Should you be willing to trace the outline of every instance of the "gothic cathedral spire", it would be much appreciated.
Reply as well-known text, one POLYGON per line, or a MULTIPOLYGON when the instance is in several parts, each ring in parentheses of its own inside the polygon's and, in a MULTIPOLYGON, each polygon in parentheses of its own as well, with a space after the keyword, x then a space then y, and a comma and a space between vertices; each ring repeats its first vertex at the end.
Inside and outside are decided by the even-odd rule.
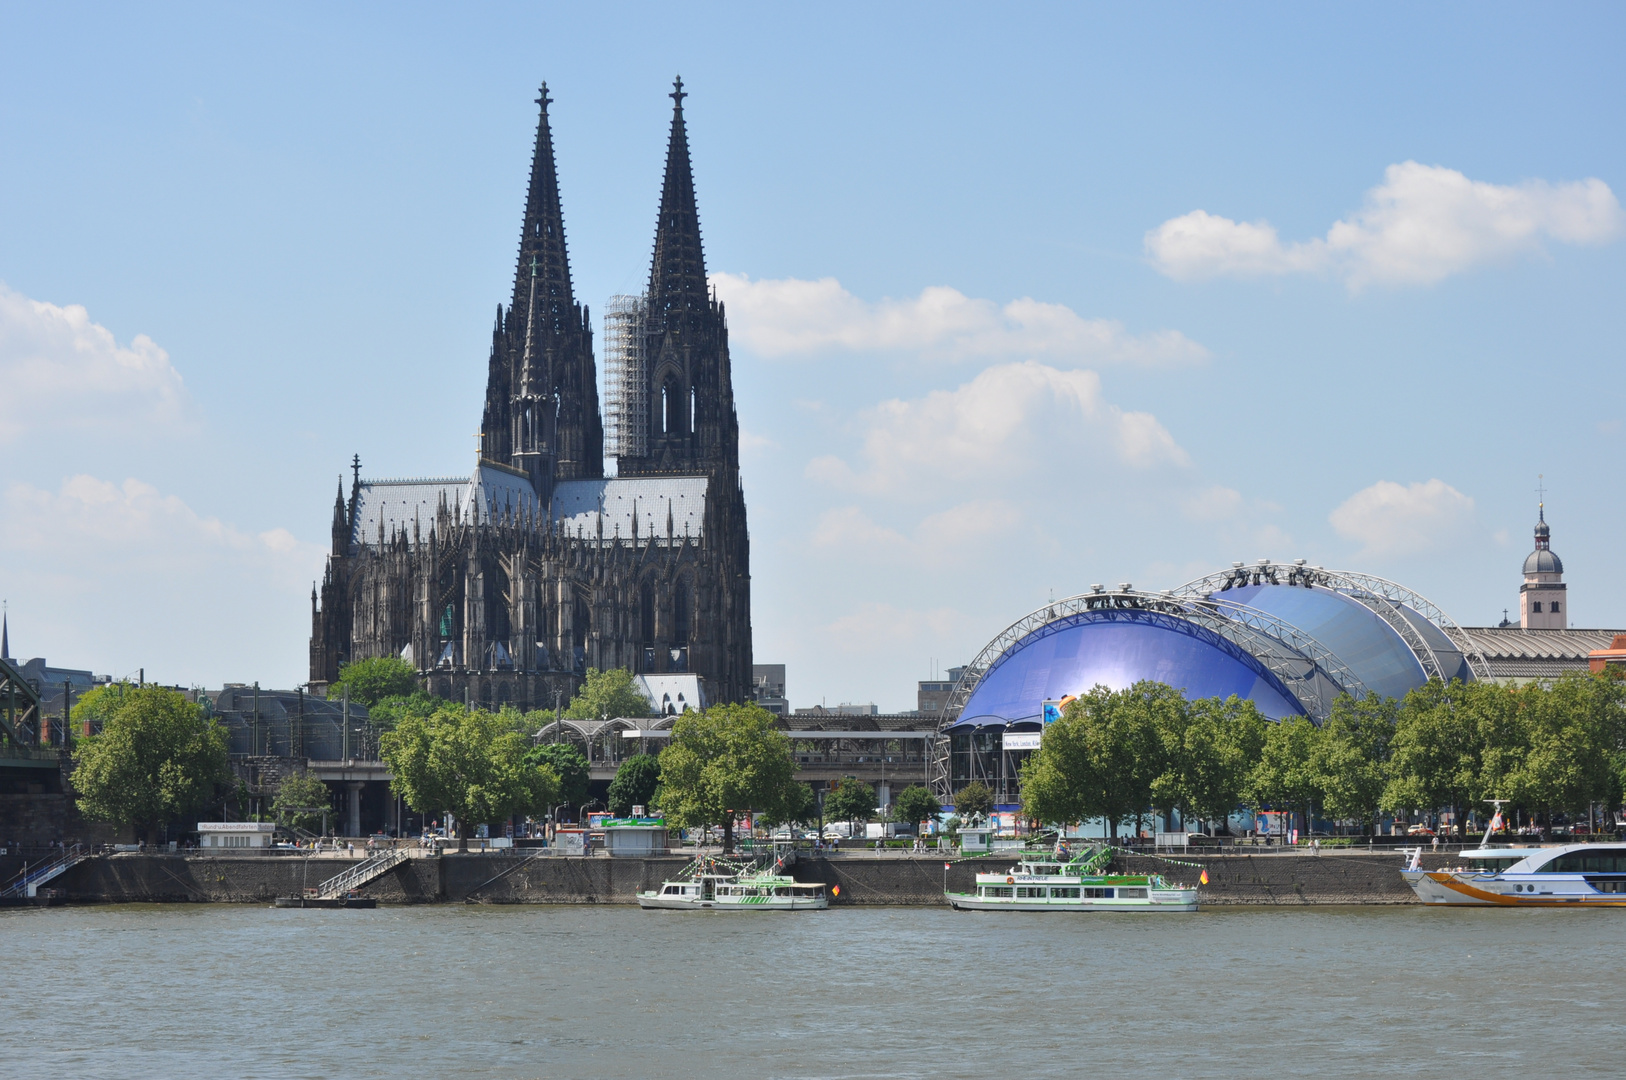
POLYGON ((648 293, 651 315, 655 320, 679 311, 704 311, 710 306, 694 185, 682 103, 686 95, 679 77, 672 93, 674 107, 648 293))
POLYGON ((545 504, 556 481, 602 477, 603 440, 589 318, 573 296, 548 107, 552 102, 544 82, 538 95, 539 117, 511 302, 495 328, 482 426, 481 457, 525 471, 545 504))
POLYGON ((738 429, 733 400, 724 310, 709 294, 683 105, 686 95, 680 78, 674 82, 674 107, 647 295, 643 353, 648 382, 647 452, 642 456, 619 459, 623 475, 710 475, 729 488, 738 484, 738 429))

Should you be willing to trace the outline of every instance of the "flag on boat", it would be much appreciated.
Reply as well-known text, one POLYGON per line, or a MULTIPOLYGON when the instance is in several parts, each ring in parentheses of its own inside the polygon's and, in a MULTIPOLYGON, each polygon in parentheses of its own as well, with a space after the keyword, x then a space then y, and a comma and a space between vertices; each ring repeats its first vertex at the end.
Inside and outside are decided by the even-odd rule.
POLYGON ((1206 873, 1206 869, 1203 869, 1200 874, 1200 884, 1204 885, 1208 885, 1209 883, 1208 877, 1206 873))
POLYGON ((944 866, 946 871, 951 868, 951 863, 945 862, 944 866))

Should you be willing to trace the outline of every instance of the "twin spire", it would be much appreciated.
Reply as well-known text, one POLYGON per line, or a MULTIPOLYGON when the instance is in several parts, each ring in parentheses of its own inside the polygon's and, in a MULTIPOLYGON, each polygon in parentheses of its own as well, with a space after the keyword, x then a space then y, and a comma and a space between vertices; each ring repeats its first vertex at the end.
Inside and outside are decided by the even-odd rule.
POLYGON ((682 102, 687 95, 678 77, 671 95, 674 106, 648 294, 651 314, 657 317, 676 310, 705 310, 709 299, 701 235, 682 102))
MULTIPOLYGON (((529 187, 509 317, 509 326, 525 326, 539 337, 563 331, 573 313, 574 304, 548 107, 552 102, 544 82, 536 99, 540 112, 529 187)), ((709 298, 695 192, 682 103, 687 96, 680 77, 674 80, 674 106, 648 294, 653 312, 704 308, 709 298)))

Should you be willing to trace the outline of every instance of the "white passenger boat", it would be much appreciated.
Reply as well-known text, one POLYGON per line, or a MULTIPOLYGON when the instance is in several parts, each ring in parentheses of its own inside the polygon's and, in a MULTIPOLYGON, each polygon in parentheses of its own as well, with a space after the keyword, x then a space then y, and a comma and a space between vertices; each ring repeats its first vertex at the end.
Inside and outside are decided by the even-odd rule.
POLYGON ((747 863, 743 864, 709 858, 696 860, 676 879, 665 881, 659 889, 640 892, 637 896, 640 907, 647 909, 777 910, 781 911, 822 910, 830 906, 824 884, 817 882, 800 882, 791 877, 747 863))
POLYGON ((1158 875, 1101 874, 1110 859, 1110 848, 1104 848, 1072 858, 1039 852, 1023 852, 1018 865, 1007 870, 977 874, 975 892, 944 892, 952 907, 963 910, 1066 911, 1137 911, 1190 912, 1198 910, 1198 889, 1169 883, 1158 875))
POLYGON ((1490 847, 1490 837, 1501 822, 1500 801, 1496 802, 1497 810, 1479 848, 1460 852, 1461 865, 1429 872, 1421 868, 1421 847, 1403 849, 1408 861, 1401 875, 1425 904, 1452 906, 1626 906, 1626 844, 1585 843, 1538 847, 1490 847))
POLYGON ((1421 848, 1407 849, 1408 863, 1401 875, 1425 904, 1456 906, 1626 906, 1626 845, 1592 844, 1570 844, 1558 846, 1530 848, 1479 848, 1461 852, 1461 866, 1427 872, 1420 867, 1421 848))

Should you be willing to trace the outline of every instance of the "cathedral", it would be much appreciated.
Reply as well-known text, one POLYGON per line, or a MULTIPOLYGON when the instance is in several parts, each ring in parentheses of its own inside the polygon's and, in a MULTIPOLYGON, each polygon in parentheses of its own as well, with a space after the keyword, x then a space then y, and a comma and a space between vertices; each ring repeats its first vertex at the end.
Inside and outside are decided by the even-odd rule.
POLYGON ((750 701, 752 681, 749 546, 724 309, 708 288, 683 109, 684 92, 678 79, 647 292, 614 299, 606 326, 606 415, 601 414, 590 315, 573 294, 544 83, 512 296, 495 315, 477 461, 470 476, 386 480, 362 478, 356 460, 348 497, 341 482, 333 513, 331 550, 319 591, 313 587, 309 680, 318 694, 337 677, 343 663, 394 655, 412 662, 430 693, 484 707, 553 708, 571 697, 589 667, 697 676, 706 702, 750 701), (608 453, 616 475, 604 475, 608 453))

